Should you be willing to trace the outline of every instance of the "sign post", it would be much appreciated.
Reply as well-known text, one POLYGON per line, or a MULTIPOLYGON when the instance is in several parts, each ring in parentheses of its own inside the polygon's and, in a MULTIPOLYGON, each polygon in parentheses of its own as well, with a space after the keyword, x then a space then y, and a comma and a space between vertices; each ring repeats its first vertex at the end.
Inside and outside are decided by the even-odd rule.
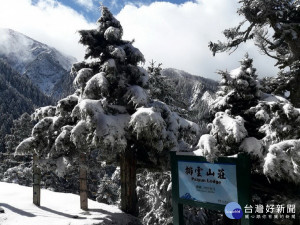
MULTIPOLYGON (((250 169, 249 158, 244 154, 238 154, 237 157, 221 157, 214 163, 207 162, 204 157, 196 156, 192 153, 182 152, 171 152, 172 184, 173 221, 174 225, 183 225, 183 204, 214 210, 224 211, 226 205, 231 202, 236 202, 243 208, 250 203, 251 198, 250 193, 250 169)), ((250 219, 246 220, 244 214, 241 220, 242 225, 250 225, 250 219)))

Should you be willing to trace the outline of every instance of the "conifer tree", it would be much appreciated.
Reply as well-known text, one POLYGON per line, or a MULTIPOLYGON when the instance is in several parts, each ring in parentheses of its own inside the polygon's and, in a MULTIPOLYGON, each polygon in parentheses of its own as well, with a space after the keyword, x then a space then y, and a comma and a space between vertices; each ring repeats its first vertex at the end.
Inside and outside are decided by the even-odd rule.
POLYGON ((11 133, 5 136, 5 145, 6 151, 10 153, 14 153, 16 148, 18 145, 23 140, 31 135, 31 131, 33 127, 34 124, 29 114, 28 113, 24 113, 17 119, 13 121, 13 126, 11 129, 11 133))
POLYGON ((300 103, 299 99, 300 95, 299 83, 300 83, 299 69, 300 63, 300 44, 299 40, 300 34, 300 1, 282 0, 242 0, 239 2, 241 5, 237 13, 245 18, 238 26, 224 30, 224 35, 227 40, 223 42, 219 41, 215 43, 210 42, 209 46, 214 55, 219 52, 229 51, 236 48, 241 44, 253 39, 256 45, 262 53, 276 60, 276 66, 284 70, 279 73, 278 77, 278 81, 285 81, 277 83, 275 90, 282 93, 286 90, 290 91, 290 95, 289 98, 295 107, 299 107, 300 103))
POLYGON ((73 65, 72 72, 75 77, 74 84, 77 89, 74 94, 59 101, 57 105, 38 109, 34 115, 40 120, 33 128, 31 137, 23 141, 17 148, 17 153, 22 153, 33 150, 42 159, 48 159, 61 170, 67 169, 71 164, 79 159, 83 179, 86 174, 87 166, 86 157, 93 151, 97 151, 99 159, 112 163, 120 162, 121 186, 121 209, 126 212, 135 215, 137 214, 136 184, 136 175, 137 163, 145 167, 160 168, 168 166, 166 162, 170 150, 189 149, 195 143, 195 139, 198 133, 198 125, 182 118, 170 110, 165 103, 149 99, 147 93, 144 89, 147 85, 149 77, 147 72, 137 64, 144 61, 144 57, 138 49, 132 46, 132 42, 122 40, 123 30, 119 22, 113 16, 106 7, 102 7, 102 14, 99 20, 97 29, 79 31, 81 37, 80 42, 87 47, 85 57, 91 60, 81 62, 73 65))
POLYGON ((258 204, 288 204, 292 201, 298 201, 299 197, 295 191, 299 184, 300 178, 300 171, 297 169, 300 165, 300 159, 299 155, 300 147, 299 143, 300 135, 298 128, 300 125, 300 116, 299 109, 293 107, 289 101, 282 97, 263 92, 252 65, 252 60, 246 56, 241 62, 241 67, 229 72, 220 72, 223 78, 220 84, 220 90, 217 94, 218 96, 213 105, 215 115, 212 122, 208 125, 210 129, 209 134, 201 135, 196 152, 196 153, 205 157, 210 161, 214 161, 217 157, 222 156, 234 155, 238 153, 245 153, 249 154, 251 161, 251 176, 253 201, 258 204), (283 190, 287 191, 279 198, 277 194, 283 190))

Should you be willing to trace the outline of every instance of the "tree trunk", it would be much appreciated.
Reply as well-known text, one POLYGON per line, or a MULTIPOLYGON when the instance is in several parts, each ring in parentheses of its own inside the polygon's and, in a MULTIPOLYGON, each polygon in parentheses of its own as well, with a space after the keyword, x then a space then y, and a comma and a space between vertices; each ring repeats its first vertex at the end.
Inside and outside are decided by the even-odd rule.
POLYGON ((38 157, 35 153, 33 156, 33 203, 38 206, 40 206, 40 189, 41 173, 40 169, 37 166, 38 157))
POLYGON ((300 75, 298 71, 297 73, 292 79, 292 80, 289 85, 290 87, 290 100, 294 107, 300 108, 300 75))
POLYGON ((80 208, 83 210, 88 210, 88 196, 87 179, 87 171, 86 154, 81 152, 79 162, 80 162, 79 167, 79 171, 80 189, 80 208))
POLYGON ((120 167, 121 179, 121 210, 125 212, 134 216, 138 215, 137 199, 136 186, 136 157, 134 152, 130 149, 126 149, 125 152, 121 153, 120 167))

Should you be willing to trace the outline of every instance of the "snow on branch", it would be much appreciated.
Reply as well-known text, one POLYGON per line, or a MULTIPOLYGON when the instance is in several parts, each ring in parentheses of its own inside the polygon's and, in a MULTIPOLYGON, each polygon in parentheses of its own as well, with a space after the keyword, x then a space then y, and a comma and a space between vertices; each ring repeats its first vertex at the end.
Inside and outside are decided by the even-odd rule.
POLYGON ((268 153, 265 159, 263 170, 265 175, 277 180, 283 180, 285 179, 296 183, 300 183, 300 167, 299 169, 300 163, 300 140, 287 140, 271 145, 269 148, 268 153))

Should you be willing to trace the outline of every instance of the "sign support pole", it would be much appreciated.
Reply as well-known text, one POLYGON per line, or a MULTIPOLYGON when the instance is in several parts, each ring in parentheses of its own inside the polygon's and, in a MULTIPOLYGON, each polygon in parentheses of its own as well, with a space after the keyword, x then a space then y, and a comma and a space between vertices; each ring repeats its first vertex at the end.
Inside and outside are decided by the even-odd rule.
MULTIPOLYGON (((239 203, 243 209, 247 205, 251 199, 250 184, 250 162, 249 157, 244 154, 239 154, 238 157, 237 164, 237 168, 239 168, 237 171, 237 180, 239 188, 244 191, 239 192, 238 199, 239 203)), ((244 225, 251 225, 253 221, 249 218, 250 219, 245 219, 245 214, 241 219, 241 224, 244 225)))
MULTIPOLYGON (((184 225, 183 210, 183 204, 178 203, 178 198, 179 194, 178 181, 178 177, 176 173, 172 173, 172 197, 173 215, 173 224, 176 225, 184 225), (178 188, 174 188, 175 185, 178 188)), ((171 165, 172 171, 178 171, 178 166, 175 156, 176 158, 176 152, 174 151, 172 152, 171 153, 171 165)))

